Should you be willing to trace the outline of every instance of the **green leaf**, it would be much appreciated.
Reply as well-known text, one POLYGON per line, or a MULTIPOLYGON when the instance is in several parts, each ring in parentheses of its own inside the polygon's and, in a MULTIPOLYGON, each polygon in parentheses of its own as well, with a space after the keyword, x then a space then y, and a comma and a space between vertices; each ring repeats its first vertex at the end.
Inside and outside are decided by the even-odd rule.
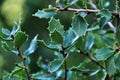
POLYGON ((116 30, 116 39, 119 45, 120 45, 120 26, 118 26, 116 30))
POLYGON ((8 29, 2 28, 2 33, 6 35, 10 35, 10 31, 8 29))
POLYGON ((114 75, 116 73, 116 69, 114 61, 114 57, 110 57, 109 59, 105 61, 105 68, 107 72, 110 76, 114 75))
POLYGON ((72 29, 73 28, 69 28, 69 30, 65 32, 63 41, 63 45, 64 47, 68 47, 72 45, 75 41, 76 36, 72 29))
POLYGON ((63 63, 64 62, 60 59, 54 59, 51 63, 50 61, 49 67, 50 68, 48 68, 51 73, 55 72, 56 71, 60 68, 63 63))
POLYGON ((14 44, 16 48, 20 48, 26 40, 27 40, 28 36, 25 32, 20 32, 22 31, 18 32, 17 33, 14 38, 14 44))
POLYGON ((106 17, 101 17, 99 23, 100 27, 102 27, 106 25, 109 21, 106 17))
POLYGON ((79 38, 76 42, 75 46, 76 48, 81 50, 84 51, 85 49, 85 41, 83 37, 79 37, 79 38))
POLYGON ((36 50, 37 46, 37 39, 38 35, 36 35, 32 40, 29 47, 29 48, 23 53, 28 56, 29 55, 31 54, 36 50))
POLYGON ((16 74, 22 71, 22 69, 17 67, 15 67, 15 69, 11 72, 9 77, 11 77, 16 74))
POLYGON ((84 18, 79 15, 75 15, 73 18, 72 23, 72 27, 74 31, 77 36, 81 36, 85 35, 85 32, 86 34, 88 24, 84 18))
POLYGON ((120 53, 116 53, 114 57, 114 62, 116 67, 120 72, 120 53))
POLYGON ((62 44, 63 40, 63 38, 61 34, 57 31, 55 30, 54 32, 50 34, 51 40, 53 42, 57 43, 58 44, 62 44))
POLYGON ((110 12, 108 11, 110 10, 104 10, 106 9, 102 10, 101 9, 100 14, 104 17, 105 17, 109 20, 110 20, 112 16, 110 12))
POLYGON ((50 33, 52 33, 56 30, 57 31, 62 35, 64 32, 64 26, 60 24, 60 21, 52 17, 50 21, 49 20, 49 25, 48 29, 50 33))
POLYGON ((2 48, 6 51, 11 51, 8 45, 5 41, 1 41, 2 45, 2 48))
POLYGON ((67 0, 69 5, 71 5, 75 4, 78 0, 67 0))
POLYGON ((29 65, 31 61, 30 57, 27 57, 25 61, 26 65, 29 65))
POLYGON ((36 80, 36 79, 39 80, 37 79, 42 80, 55 80, 57 79, 53 79, 55 78, 50 75, 45 75, 41 73, 34 73, 36 74, 32 74, 32 78, 36 80))
POLYGON ((47 45, 43 40, 38 40, 38 42, 37 40, 38 44, 47 48, 54 51, 59 51, 61 49, 60 45, 56 45, 52 44, 47 45))
POLYGON ((96 53, 95 58, 96 56, 97 60, 102 61, 100 60, 104 61, 108 59, 108 58, 114 54, 113 50, 112 50, 108 48, 100 48, 102 49, 98 49, 94 52, 96 53))
POLYGON ((56 12, 51 11, 39 10, 32 16, 35 16, 39 18, 46 18, 46 19, 51 17, 57 14, 56 13, 56 12))
POLYGON ((93 34, 88 33, 88 34, 86 38, 85 50, 88 51, 91 49, 94 44, 94 39, 92 35, 93 34))
POLYGON ((19 20, 19 21, 18 25, 17 23, 14 23, 11 33, 11 35, 15 35, 18 31, 21 31, 21 25, 20 27, 22 19, 21 17, 19 20))

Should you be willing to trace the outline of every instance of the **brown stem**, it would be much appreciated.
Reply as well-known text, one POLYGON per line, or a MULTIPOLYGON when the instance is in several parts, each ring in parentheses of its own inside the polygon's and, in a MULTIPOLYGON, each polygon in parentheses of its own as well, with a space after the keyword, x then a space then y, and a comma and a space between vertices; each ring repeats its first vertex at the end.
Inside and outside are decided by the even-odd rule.
MULTIPOLYGON (((27 66, 25 62, 26 59, 22 54, 19 48, 17 49, 18 51, 18 55, 21 59, 23 63, 24 67, 21 67, 22 68, 25 70, 26 74, 27 80, 31 80, 29 72, 27 66)), ((18 66, 20 67, 19 65, 18 66)))
POLYGON ((98 62, 96 60, 90 53, 85 53, 82 51, 79 52, 84 55, 90 59, 90 60, 96 64, 102 68, 100 69, 105 69, 105 67, 98 62))
POLYGON ((62 45, 62 51, 60 51, 62 54, 64 58, 64 72, 65 72, 64 76, 64 80, 67 80, 67 72, 68 74, 67 63, 66 58, 67 54, 65 53, 65 49, 62 45))

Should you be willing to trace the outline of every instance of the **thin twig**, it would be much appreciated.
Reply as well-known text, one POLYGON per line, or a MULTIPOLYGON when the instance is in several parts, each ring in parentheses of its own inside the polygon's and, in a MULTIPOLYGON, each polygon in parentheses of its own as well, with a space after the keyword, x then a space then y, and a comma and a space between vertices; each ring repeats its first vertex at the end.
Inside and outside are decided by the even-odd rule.
POLYGON ((90 60, 96 64, 102 68, 100 69, 105 69, 105 67, 98 62, 97 61, 90 53, 84 53, 84 52, 80 50, 80 53, 84 55, 90 59, 90 60))
MULTIPOLYGON (((17 50, 18 50, 18 55, 20 57, 23 63, 24 67, 21 67, 21 68, 24 68, 25 71, 26 73, 26 76, 28 80, 31 80, 30 75, 26 64, 26 62, 25 62, 26 58, 22 54, 19 48, 17 50)), ((20 67, 20 66, 19 66, 20 67)))
POLYGON ((66 59, 67 54, 65 53, 65 49, 62 45, 62 50, 60 51, 64 58, 64 64, 63 62, 64 66, 64 72, 65 72, 64 76, 64 80, 67 80, 67 74, 68 72, 66 59))

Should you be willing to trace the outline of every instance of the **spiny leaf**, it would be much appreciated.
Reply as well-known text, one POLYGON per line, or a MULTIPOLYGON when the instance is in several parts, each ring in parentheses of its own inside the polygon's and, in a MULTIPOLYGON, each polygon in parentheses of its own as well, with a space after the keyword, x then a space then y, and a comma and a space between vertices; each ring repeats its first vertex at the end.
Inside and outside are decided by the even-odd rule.
POLYGON ((56 30, 57 31, 62 35, 64 32, 64 27, 65 26, 61 25, 60 21, 52 17, 50 21, 49 20, 49 25, 48 29, 50 33, 52 33, 56 30))
POLYGON ((84 18, 79 15, 75 15, 73 18, 72 23, 72 27, 74 31, 77 36, 81 36, 85 35, 85 32, 86 34, 88 24, 84 18))
POLYGON ((35 16, 39 18, 46 18, 46 19, 51 17, 55 15, 57 13, 52 11, 39 10, 38 9, 38 13, 37 11, 33 16, 35 16))
POLYGON ((20 48, 26 40, 27 40, 28 36, 25 32, 20 32, 22 31, 18 32, 17 33, 14 38, 14 44, 16 48, 20 48))
POLYGON ((28 56, 29 55, 31 54, 36 50, 37 46, 37 39, 38 35, 36 35, 32 40, 29 47, 29 48, 23 53, 28 56))

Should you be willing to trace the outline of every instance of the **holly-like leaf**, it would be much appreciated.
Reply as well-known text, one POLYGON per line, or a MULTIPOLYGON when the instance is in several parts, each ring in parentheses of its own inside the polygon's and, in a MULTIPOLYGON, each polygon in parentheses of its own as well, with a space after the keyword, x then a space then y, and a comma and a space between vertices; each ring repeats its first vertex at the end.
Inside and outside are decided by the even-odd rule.
POLYGON ((63 63, 64 62, 60 59, 54 59, 51 63, 50 61, 49 67, 50 68, 48 68, 51 73, 56 71, 60 68, 63 63))
POLYGON ((51 17, 57 14, 56 13, 56 12, 51 11, 39 10, 32 16, 35 16, 39 18, 46 18, 46 19, 51 17))
POLYGON ((64 47, 68 47, 72 45, 75 41, 76 40, 74 40, 76 36, 72 29, 73 28, 69 28, 69 30, 65 32, 63 41, 63 45, 64 47))
POLYGON ((116 53, 114 57, 114 62, 116 67, 120 72, 120 53, 116 53))
POLYGON ((85 35, 85 32, 86 34, 88 24, 84 18, 79 15, 75 15, 73 18, 72 23, 72 27, 74 31, 77 36, 81 36, 85 35))
POLYGON ((29 48, 23 53, 28 56, 29 55, 31 54, 36 50, 37 46, 37 39, 38 35, 36 35, 32 40, 29 47, 29 48))
POLYGON ((120 45, 120 26, 118 26, 116 30, 116 39, 119 45, 120 45))
POLYGON ((108 58, 114 54, 114 51, 108 48, 101 48, 103 49, 98 49, 95 51, 96 55, 94 56, 98 59, 96 60, 99 60, 102 61, 100 60, 104 61, 108 59, 108 58))
POLYGON ((107 72, 110 76, 114 75, 116 73, 116 69, 114 61, 114 57, 110 57, 109 59, 105 61, 105 68, 107 72))
POLYGON ((52 17, 50 21, 49 20, 49 25, 48 29, 50 33, 52 33, 56 30, 57 31, 62 35, 64 32, 64 27, 65 26, 61 25, 60 21, 52 17))
POLYGON ((14 38, 14 44, 16 48, 20 48, 26 40, 27 40, 28 36, 25 32, 20 32, 22 31, 18 32, 17 33, 14 38))
POLYGON ((87 37, 86 38, 85 50, 87 51, 91 49, 94 44, 94 39, 92 35, 93 34, 88 33, 87 37))
POLYGON ((58 44, 62 44, 63 40, 63 38, 61 34, 57 31, 55 30, 54 32, 50 34, 51 40, 53 42, 57 43, 58 44))
POLYGON ((2 28, 2 33, 6 35, 10 35, 10 31, 8 29, 2 28))

